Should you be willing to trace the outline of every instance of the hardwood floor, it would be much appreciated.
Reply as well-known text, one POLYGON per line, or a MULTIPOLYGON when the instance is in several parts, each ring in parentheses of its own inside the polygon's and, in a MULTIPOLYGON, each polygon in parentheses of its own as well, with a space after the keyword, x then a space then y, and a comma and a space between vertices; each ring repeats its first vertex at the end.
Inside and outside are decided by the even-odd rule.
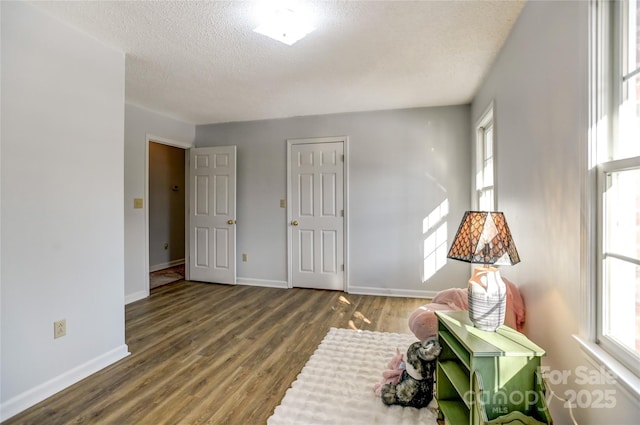
POLYGON ((236 424, 241 425, 264 424, 310 356, 331 327, 410 333, 406 322, 409 315, 427 300, 353 295, 340 292, 303 289, 280 289, 209 284, 182 281, 154 289, 150 297, 126 306, 126 339, 131 355, 2 423, 5 424, 236 424))

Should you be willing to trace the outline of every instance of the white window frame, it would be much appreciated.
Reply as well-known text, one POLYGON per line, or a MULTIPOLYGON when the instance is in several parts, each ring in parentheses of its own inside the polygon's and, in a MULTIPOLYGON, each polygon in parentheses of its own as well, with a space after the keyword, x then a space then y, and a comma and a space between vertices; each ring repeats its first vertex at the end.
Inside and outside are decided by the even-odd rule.
POLYGON ((640 377, 640 363, 637 357, 621 344, 607 334, 607 327, 605 323, 607 319, 605 312, 606 308, 614 308, 608 301, 606 297, 605 278, 606 271, 605 266, 605 261, 607 257, 630 264, 639 265, 635 259, 625 257, 616 252, 608 252, 606 245, 606 230, 604 225, 606 212, 603 198, 608 186, 609 175, 613 173, 640 169, 640 157, 629 158, 604 162, 597 165, 597 210, 596 215, 598 219, 597 225, 597 248, 596 275, 596 318, 595 329, 596 343, 636 375, 640 377))
POLYGON ((614 106, 621 95, 616 78, 621 75, 619 55, 623 46, 621 37, 613 31, 614 22, 621 22, 620 2, 611 2, 604 0, 591 0, 589 7, 589 117, 588 146, 585 153, 586 164, 583 182, 583 198, 581 226, 584 247, 581 260, 583 304, 580 334, 575 336, 584 350, 596 364, 603 366, 611 371, 620 383, 636 397, 640 397, 640 376, 637 359, 603 332, 603 319, 604 299, 603 286, 604 236, 606 231, 603 227, 604 207, 602 200, 606 185, 607 173, 639 168, 640 157, 612 161, 608 154, 611 150, 613 141, 617 140, 617 110, 614 106))
POLYGON ((473 181, 474 192, 472 200, 476 210, 496 211, 496 129, 494 115, 494 105, 492 101, 476 124, 475 157, 475 171, 473 181), (487 163, 490 159, 491 165, 490 171, 492 175, 492 181, 490 185, 486 184, 487 163), (487 134, 491 135, 490 147, 492 151, 488 152, 485 148, 487 134), (487 205, 481 205, 481 200, 486 193, 490 196, 490 200, 487 205))

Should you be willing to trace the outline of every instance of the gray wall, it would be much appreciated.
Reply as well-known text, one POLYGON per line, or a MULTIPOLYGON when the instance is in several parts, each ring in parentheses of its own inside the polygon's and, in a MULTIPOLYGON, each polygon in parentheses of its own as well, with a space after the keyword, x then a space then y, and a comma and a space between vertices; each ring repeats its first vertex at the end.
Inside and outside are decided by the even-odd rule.
POLYGON ((145 214, 145 209, 148 205, 148 201, 145 197, 146 173, 146 151, 147 137, 150 135, 186 144, 191 145, 195 138, 195 125, 179 121, 133 105, 125 104, 124 188, 125 252, 125 298, 127 303, 149 296, 148 279, 148 265, 149 260, 146 255, 145 236, 147 224, 145 214), (134 198, 140 198, 144 199, 145 208, 139 209, 134 208, 134 198))
POLYGON ((185 150, 180 148, 157 143, 149 143, 149 150, 149 259, 149 263, 151 271, 157 270, 183 262, 185 257, 185 150))
POLYGON ((470 196, 469 106, 440 107, 290 118, 284 119, 196 126, 196 147, 231 145, 238 146, 237 254, 248 253, 249 262, 238 262, 237 275, 240 282, 260 282, 279 286, 287 281, 287 236, 286 209, 280 208, 279 200, 286 198, 286 139, 338 136, 349 136, 348 173, 350 195, 348 209, 350 272, 348 278, 350 292, 415 296, 426 296, 445 288, 466 285, 469 269, 464 263, 449 262, 427 281, 423 283, 424 241, 434 229, 423 233, 423 220, 446 199, 450 205, 449 213, 443 221, 447 223, 447 245, 454 235, 464 211, 468 209, 470 196))
MULTIPOLYGON (((582 397, 577 401, 600 400, 605 391, 614 391, 615 408, 580 407, 574 410, 579 424, 637 424, 640 410, 637 399, 631 398, 621 385, 583 384, 578 374, 583 366, 597 377, 602 376, 596 366, 586 359, 572 335, 580 332, 581 310, 586 299, 581 287, 581 252, 587 252, 587 247, 581 244, 581 186, 587 166, 586 158, 588 110, 587 72, 588 68, 588 2, 528 2, 493 68, 472 105, 472 120, 477 120, 490 101, 495 100, 497 151, 497 184, 498 208, 504 211, 523 262, 513 267, 504 267, 502 272, 521 287, 527 306, 527 326, 530 337, 548 352, 543 363, 556 371, 570 373, 565 383, 557 382, 552 389, 565 398, 573 391, 582 397)), ((568 411, 559 400, 553 400, 551 405, 554 422, 560 424, 570 423, 568 411)))
POLYGON ((127 355, 124 331, 123 137, 124 129, 124 91, 125 55, 61 23, 25 2, 1 2, 1 109, 2 113, 1 146, 1 289, 0 352, 1 366, 0 413, 4 419, 127 355), (67 336, 53 340, 53 322, 66 318, 67 336))

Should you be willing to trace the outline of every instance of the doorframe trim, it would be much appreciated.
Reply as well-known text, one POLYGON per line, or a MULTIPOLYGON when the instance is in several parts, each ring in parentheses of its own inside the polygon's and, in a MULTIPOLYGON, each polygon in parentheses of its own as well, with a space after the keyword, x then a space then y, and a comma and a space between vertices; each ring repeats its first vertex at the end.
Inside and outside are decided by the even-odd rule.
POLYGON ((344 211, 343 222, 343 248, 344 274, 343 291, 347 293, 349 292, 349 238, 349 216, 348 212, 349 208, 349 136, 330 136, 323 137, 292 139, 287 139, 286 192, 286 206, 287 250, 287 288, 293 288, 292 275, 292 230, 290 224, 292 217, 290 205, 292 197, 290 180, 291 178, 291 149, 293 145, 300 144, 304 144, 340 142, 343 143, 343 152, 344 156, 343 167, 343 207, 344 211))
MULTIPOLYGON (((180 148, 185 150, 185 165, 188 164, 189 154, 189 150, 194 147, 194 144, 166 138, 147 133, 145 136, 145 165, 144 172, 145 176, 143 209, 144 215, 144 249, 145 253, 144 258, 144 279, 146 291, 145 297, 150 296, 149 263, 149 174, 149 145, 151 142, 180 148)), ((189 236, 187 220, 185 222, 185 279, 189 280, 189 268, 187 259, 189 254, 189 236)), ((187 215, 189 198, 189 190, 188 167, 186 165, 185 169, 185 219, 187 219, 187 215)))

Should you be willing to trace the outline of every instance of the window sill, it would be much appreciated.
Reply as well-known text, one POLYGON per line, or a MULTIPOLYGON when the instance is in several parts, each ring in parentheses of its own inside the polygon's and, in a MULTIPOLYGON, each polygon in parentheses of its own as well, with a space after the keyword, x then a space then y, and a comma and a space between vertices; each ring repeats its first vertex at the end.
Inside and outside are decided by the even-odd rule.
POLYGON ((602 366, 614 375, 617 383, 626 390, 629 394, 637 403, 640 398, 640 378, 637 376, 607 353, 595 343, 585 340, 579 336, 573 335, 574 339, 578 342, 581 348, 593 363, 594 361, 597 366, 602 366))

